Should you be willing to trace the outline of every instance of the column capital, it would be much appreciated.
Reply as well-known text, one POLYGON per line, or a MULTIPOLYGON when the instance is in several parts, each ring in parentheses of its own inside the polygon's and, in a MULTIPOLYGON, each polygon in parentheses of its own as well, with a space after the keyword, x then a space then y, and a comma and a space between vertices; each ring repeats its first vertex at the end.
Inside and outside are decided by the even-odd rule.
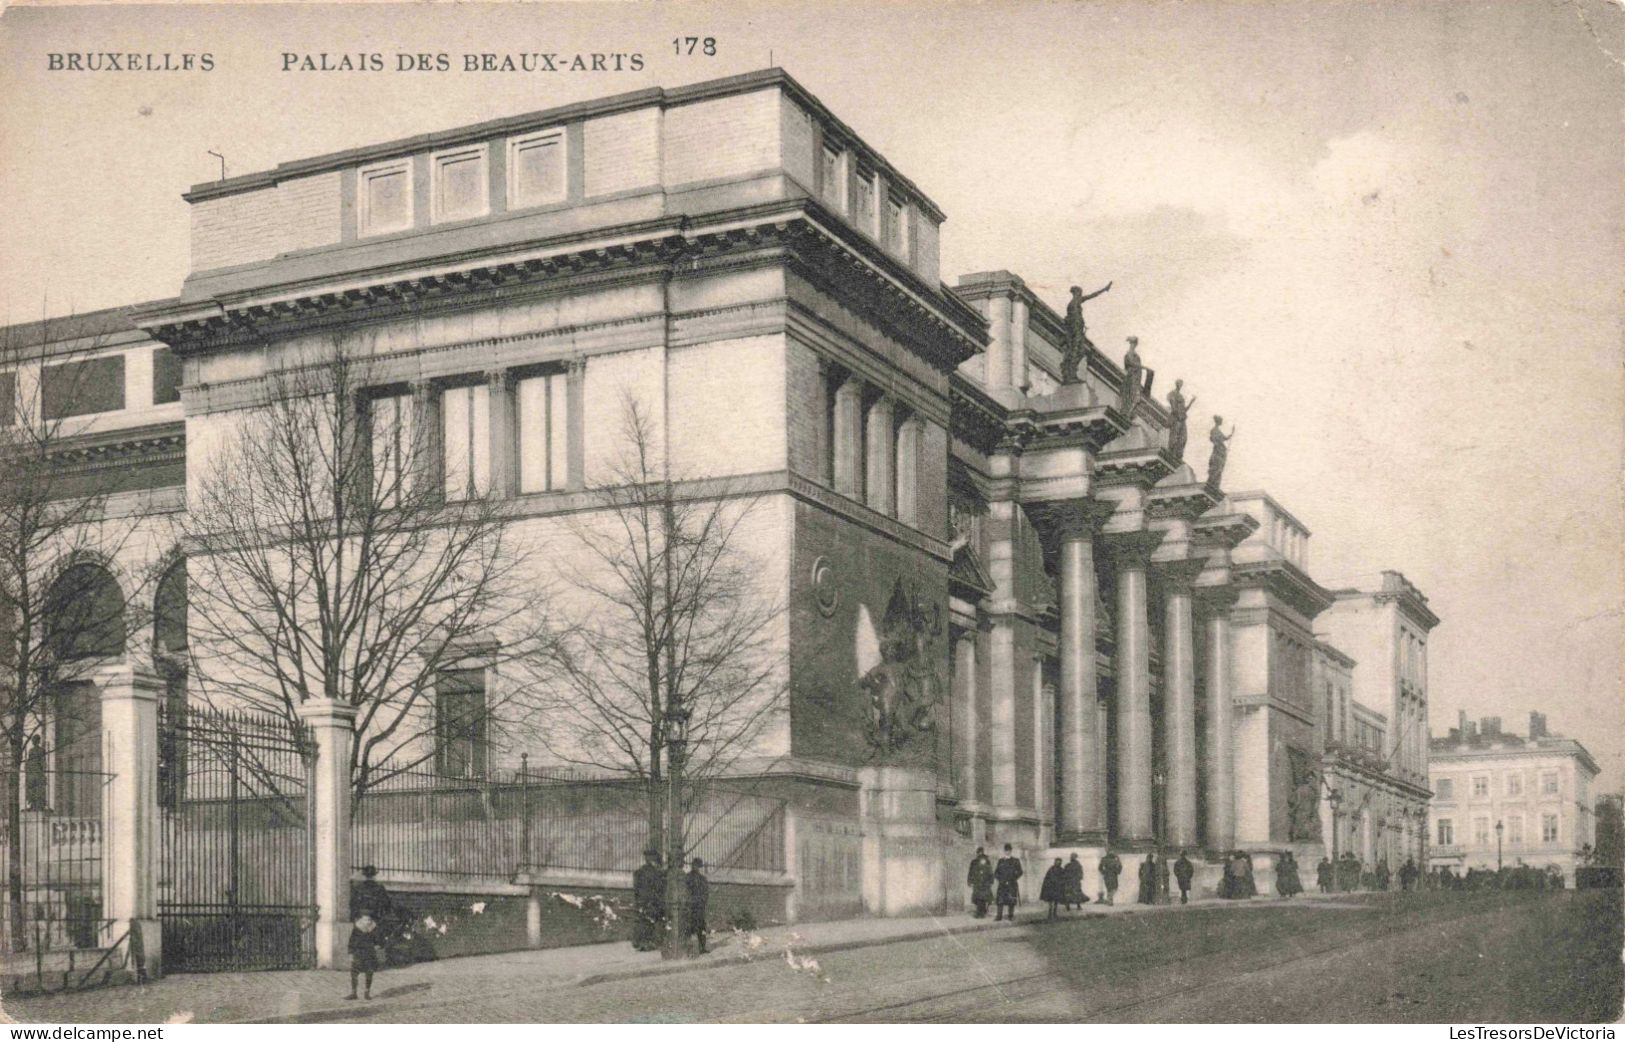
POLYGON ((1187 593, 1192 591, 1195 580, 1208 563, 1202 558, 1185 558, 1157 561, 1152 561, 1153 572, 1157 580, 1174 592, 1187 593))
POLYGON ((1113 502, 1084 498, 1063 500, 1021 503, 1024 512, 1045 541, 1092 538, 1117 507, 1113 502))
POLYGON ((1163 531, 1143 531, 1106 534, 1103 539, 1104 546, 1111 561, 1119 567, 1147 567, 1151 556, 1164 537, 1163 531))
POLYGON ((488 386, 493 391, 504 392, 510 389, 513 382, 512 371, 509 367, 495 367, 484 370, 484 376, 488 386))
POLYGON ((296 715, 302 720, 313 725, 344 725, 353 727, 357 714, 357 706, 337 699, 322 697, 308 699, 296 707, 296 715))
POLYGON ((1227 584, 1220 586, 1199 586, 1194 588, 1194 594, 1197 604, 1207 613, 1216 615, 1227 612, 1238 601, 1238 595, 1235 589, 1227 584))

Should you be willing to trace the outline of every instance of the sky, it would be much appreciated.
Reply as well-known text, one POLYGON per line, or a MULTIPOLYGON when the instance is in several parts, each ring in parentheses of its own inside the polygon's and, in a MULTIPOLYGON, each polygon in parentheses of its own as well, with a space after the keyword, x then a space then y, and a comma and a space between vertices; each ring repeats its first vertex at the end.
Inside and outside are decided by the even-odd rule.
POLYGON ((670 86, 781 65, 943 207, 943 273, 1010 269, 1059 310, 1071 283, 1115 286, 1088 306, 1091 337, 1115 356, 1132 333, 1161 391, 1181 376, 1202 420, 1217 411, 1236 424, 1226 486, 1266 489, 1310 528, 1309 569, 1327 587, 1397 568, 1421 588, 1442 620, 1429 645, 1432 731, 1441 735, 1462 710, 1522 732, 1530 709, 1547 712, 1552 729, 1581 739, 1603 767, 1602 789, 1625 788, 1625 497, 1625 359, 1622 355, 1625 8, 1602 2, 1239 2, 828 3, 185 6, 12 6, 0 16, 0 275, 0 321, 22 321, 175 295, 188 268, 186 187, 219 176, 219 151, 233 176, 305 156, 649 86, 670 86), (620 53, 623 71, 542 73, 394 72, 396 53, 620 53), (211 72, 50 72, 52 51, 209 52, 211 72), (282 72, 283 54, 383 53, 386 72, 282 72), (674 53, 674 37, 714 38, 716 55, 674 53))

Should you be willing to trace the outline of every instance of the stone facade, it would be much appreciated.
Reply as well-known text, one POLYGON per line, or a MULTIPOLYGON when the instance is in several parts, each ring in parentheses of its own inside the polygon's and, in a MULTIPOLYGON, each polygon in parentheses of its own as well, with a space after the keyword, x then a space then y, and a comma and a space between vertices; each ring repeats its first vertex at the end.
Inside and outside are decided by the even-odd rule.
MULTIPOLYGON (((1273 854, 1293 847, 1307 865, 1321 840, 1314 822, 1330 728, 1317 684, 1317 620, 1340 599, 1307 574, 1307 530, 1265 493, 1226 494, 1168 451, 1170 416, 1152 393, 1124 396, 1122 368, 1098 350, 1082 359, 1079 384, 1060 384, 1064 320, 1017 276, 997 270, 939 282, 940 209, 796 82, 777 70, 667 91, 647 91, 313 159, 193 188, 193 270, 177 296, 107 317, 122 352, 150 353, 160 342, 185 360, 181 401, 158 412, 96 418, 124 446, 149 427, 176 450, 149 482, 170 511, 184 506, 185 480, 206 472, 239 418, 263 406, 276 370, 341 350, 365 350, 381 384, 409 389, 421 422, 436 424, 437 394, 475 379, 493 395, 492 461, 512 459, 513 374, 556 373, 565 424, 556 484, 538 492, 496 483, 539 541, 592 506, 583 493, 613 473, 622 403, 637 400, 660 435, 655 447, 685 479, 744 483, 763 503, 748 542, 770 571, 787 620, 776 638, 785 666, 781 711, 742 767, 789 801, 787 914, 808 917, 957 907, 964 864, 975 845, 1013 844, 1033 868, 1055 848, 1084 851, 1092 892, 1097 855, 1121 850, 1129 880, 1146 850, 1253 851, 1267 886, 1273 854), (914 642, 931 712, 906 748, 877 755, 871 701, 872 649, 901 635, 914 642), (438 155, 461 148, 484 155, 484 214, 442 222, 428 201, 438 155), (556 148, 556 201, 516 206, 510 158, 536 139, 556 148), (366 170, 410 170, 411 192, 369 200, 366 170), (362 212, 398 205, 401 229, 372 235, 362 212)), ((1417 659, 1380 704, 1425 729, 1425 659, 1417 659)), ((1357 679, 1380 658, 1337 641, 1337 668, 1357 679)), ((1424 799, 1425 753, 1404 761, 1404 781, 1424 799)))

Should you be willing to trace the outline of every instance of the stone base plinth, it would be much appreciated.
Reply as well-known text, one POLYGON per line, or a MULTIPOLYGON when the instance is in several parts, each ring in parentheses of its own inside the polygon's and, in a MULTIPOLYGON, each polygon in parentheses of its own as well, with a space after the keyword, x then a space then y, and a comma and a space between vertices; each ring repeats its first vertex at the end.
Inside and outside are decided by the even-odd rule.
POLYGON ((872 767, 859 770, 862 835, 862 889, 864 910, 873 915, 900 916, 945 911, 946 899, 943 837, 936 816, 937 782, 933 771, 899 767, 872 767))

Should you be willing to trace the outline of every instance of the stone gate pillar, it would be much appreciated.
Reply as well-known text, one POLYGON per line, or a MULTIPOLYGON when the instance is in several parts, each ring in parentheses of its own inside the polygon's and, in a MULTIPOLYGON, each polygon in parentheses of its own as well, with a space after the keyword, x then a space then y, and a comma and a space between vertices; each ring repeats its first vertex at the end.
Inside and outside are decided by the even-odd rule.
POLYGON ((103 918, 110 921, 102 944, 114 944, 128 930, 132 970, 151 978, 160 972, 162 941, 156 903, 159 845, 157 791, 158 741, 157 725, 158 703, 165 686, 158 676, 127 665, 96 674, 95 681, 100 691, 102 722, 103 769, 109 776, 105 787, 102 816, 103 918))
POLYGON ((349 936, 349 895, 351 872, 351 759, 356 707, 333 699, 312 699, 298 707, 298 716, 309 726, 315 749, 314 776, 311 781, 314 792, 314 839, 315 883, 313 897, 318 909, 315 943, 318 968, 342 967, 349 936))

